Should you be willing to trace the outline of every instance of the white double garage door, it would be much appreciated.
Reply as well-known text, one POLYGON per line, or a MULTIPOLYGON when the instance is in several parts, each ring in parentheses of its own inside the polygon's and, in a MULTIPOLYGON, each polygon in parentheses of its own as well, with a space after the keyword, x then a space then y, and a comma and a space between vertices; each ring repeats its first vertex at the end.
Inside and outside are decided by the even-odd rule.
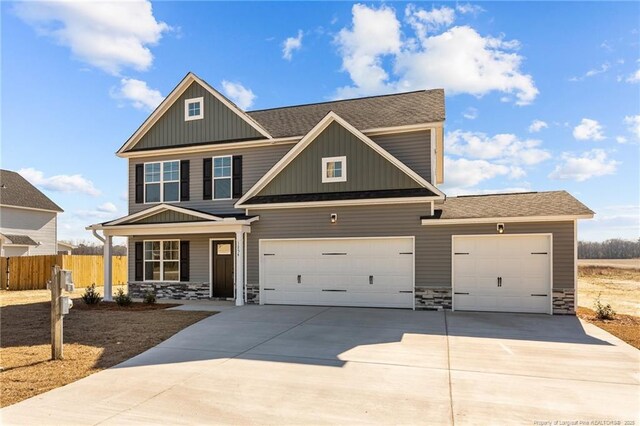
MULTIPOLYGON (((414 308, 414 237, 390 237, 386 238, 349 238, 260 240, 260 265, 261 303, 272 304, 414 308)), ((453 236, 452 241, 452 272, 453 300, 454 310, 467 310, 550 313, 551 239, 550 235, 492 235, 488 236, 453 236)))

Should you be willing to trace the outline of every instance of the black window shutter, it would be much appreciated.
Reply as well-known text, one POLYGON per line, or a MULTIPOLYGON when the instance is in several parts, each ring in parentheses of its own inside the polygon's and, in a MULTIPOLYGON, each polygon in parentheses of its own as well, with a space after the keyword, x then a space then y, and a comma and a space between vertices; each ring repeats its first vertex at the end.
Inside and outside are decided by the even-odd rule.
POLYGON ((203 200, 212 200, 212 158, 203 158, 203 200))
POLYGON ((143 257, 143 242, 135 242, 135 281, 143 281, 144 273, 143 268, 144 264, 143 257))
POLYGON ((180 241, 180 281, 185 282, 189 281, 189 241, 180 241))
POLYGON ((180 201, 189 201, 190 197, 190 191, 189 187, 190 179, 190 164, 189 160, 181 160, 180 165, 180 201))
POLYGON ((242 195, 242 156, 233 156, 232 161, 232 168, 233 172, 232 181, 232 198, 240 198, 242 195))
POLYGON ((144 203, 144 164, 137 164, 135 167, 135 203, 144 203))

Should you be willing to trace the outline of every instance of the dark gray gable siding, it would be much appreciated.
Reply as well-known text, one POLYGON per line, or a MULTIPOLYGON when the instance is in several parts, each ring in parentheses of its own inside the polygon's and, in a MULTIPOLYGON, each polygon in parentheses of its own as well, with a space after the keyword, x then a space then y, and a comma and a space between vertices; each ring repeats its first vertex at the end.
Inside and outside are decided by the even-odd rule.
POLYGON ((140 224, 163 223, 172 223, 187 222, 202 221, 206 221, 206 219, 191 215, 180 212, 173 211, 167 210, 151 216, 147 217, 143 219, 131 222, 132 223, 140 224))
POLYGON ((396 158, 410 168, 424 179, 431 183, 431 143, 431 135, 429 130, 411 132, 374 136, 369 137, 396 158))
POLYGON ((214 142, 257 139, 264 139, 262 135, 237 114, 231 110, 195 81, 186 90, 140 140, 130 151, 173 147, 214 142), (199 97, 204 97, 204 119, 185 121, 184 116, 184 100, 199 97))
POLYGON ((339 124, 334 121, 294 159, 259 192, 257 196, 268 195, 299 194, 334 192, 421 188, 419 184, 339 124), (347 182, 322 183, 322 157, 346 156, 347 166, 347 182))

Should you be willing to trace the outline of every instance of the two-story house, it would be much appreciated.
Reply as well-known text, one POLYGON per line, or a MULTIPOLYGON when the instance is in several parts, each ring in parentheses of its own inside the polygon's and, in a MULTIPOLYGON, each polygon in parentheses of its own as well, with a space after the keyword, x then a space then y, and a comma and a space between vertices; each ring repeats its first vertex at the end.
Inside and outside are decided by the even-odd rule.
POLYGON ((60 207, 18 173, 7 170, 0 170, 0 257, 11 257, 33 255, 51 255, 57 253, 57 215, 63 211, 60 207))
MULTIPOLYGON (((233 298, 238 303, 323 305, 558 313, 574 312, 576 278, 576 220, 591 217, 594 213, 565 191, 457 197, 448 197, 437 187, 444 182, 444 90, 430 90, 244 112, 196 75, 189 73, 116 153, 129 162, 129 216, 87 227, 107 237, 105 253, 108 257, 111 236, 129 237, 129 292, 138 298, 148 291, 167 298, 233 298)), ((106 282, 110 282, 110 267, 106 261, 106 282)))

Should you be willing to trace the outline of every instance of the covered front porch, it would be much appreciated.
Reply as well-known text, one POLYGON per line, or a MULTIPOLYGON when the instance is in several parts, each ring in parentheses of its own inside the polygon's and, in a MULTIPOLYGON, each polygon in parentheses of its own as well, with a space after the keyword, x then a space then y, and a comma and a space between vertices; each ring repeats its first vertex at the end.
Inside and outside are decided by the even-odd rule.
POLYGON ((105 300, 112 300, 112 266, 111 262, 113 237, 128 237, 128 293, 135 298, 142 298, 148 293, 152 293, 159 299, 188 300, 204 299, 233 300, 236 306, 242 306, 246 300, 246 256, 246 234, 251 232, 251 224, 257 220, 258 216, 232 215, 216 215, 166 204, 160 204, 140 212, 113 221, 92 225, 86 228, 104 243, 104 266, 105 300))

